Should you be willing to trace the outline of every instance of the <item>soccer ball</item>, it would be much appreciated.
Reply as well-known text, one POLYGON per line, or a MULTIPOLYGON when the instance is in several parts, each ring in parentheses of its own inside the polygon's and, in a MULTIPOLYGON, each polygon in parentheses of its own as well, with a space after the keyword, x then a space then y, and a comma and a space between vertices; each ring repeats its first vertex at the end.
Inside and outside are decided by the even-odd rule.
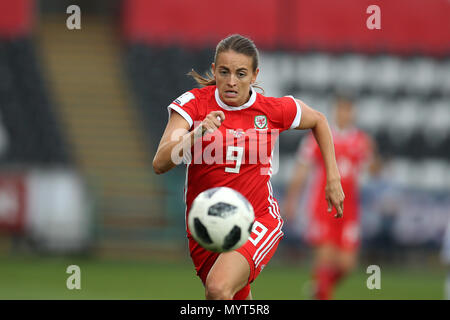
POLYGON ((191 233, 195 240, 205 249, 215 252, 225 252, 237 249, 243 245, 248 239, 252 230, 254 215, 253 207, 243 195, 233 189, 226 187, 219 187, 209 189, 199 194, 195 199, 189 212, 188 219, 188 226, 191 233))

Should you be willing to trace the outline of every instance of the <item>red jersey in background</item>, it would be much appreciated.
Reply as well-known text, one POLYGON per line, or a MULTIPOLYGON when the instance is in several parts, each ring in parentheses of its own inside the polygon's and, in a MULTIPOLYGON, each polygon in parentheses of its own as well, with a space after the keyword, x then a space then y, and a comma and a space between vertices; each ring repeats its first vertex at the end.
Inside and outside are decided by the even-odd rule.
POLYGON ((336 158, 341 178, 341 184, 345 195, 344 206, 344 215, 342 219, 333 218, 336 211, 334 207, 332 213, 327 212, 328 205, 326 200, 324 191, 326 186, 326 173, 324 164, 319 147, 312 134, 308 135, 301 144, 298 151, 297 158, 300 161, 311 165, 314 172, 309 207, 311 214, 307 237, 313 244, 317 244, 325 242, 332 242, 338 246, 344 248, 352 249, 358 246, 359 242, 359 219, 358 215, 359 207, 359 195, 358 178, 361 173, 364 166, 372 155, 372 150, 369 137, 362 131, 356 128, 344 130, 339 130, 332 127, 332 134, 334 143, 336 158))

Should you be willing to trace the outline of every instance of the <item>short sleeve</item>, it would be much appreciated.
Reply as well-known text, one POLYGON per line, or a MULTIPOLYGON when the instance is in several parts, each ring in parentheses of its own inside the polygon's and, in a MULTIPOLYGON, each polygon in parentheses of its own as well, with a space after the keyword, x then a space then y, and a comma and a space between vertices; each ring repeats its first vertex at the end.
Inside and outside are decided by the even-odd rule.
POLYGON ((299 162, 310 164, 316 161, 320 153, 320 150, 316 141, 312 133, 309 133, 300 143, 297 151, 297 155, 296 157, 299 162))
POLYGON ((197 117, 198 111, 197 100, 193 92, 189 91, 183 94, 173 101, 168 107, 169 118, 170 117, 171 111, 174 110, 180 114, 189 124, 190 128, 193 126, 194 121, 197 117))
POLYGON ((300 124, 301 116, 301 108, 299 104, 295 99, 293 96, 288 96, 281 98, 283 114, 283 127, 285 130, 297 128, 300 124))

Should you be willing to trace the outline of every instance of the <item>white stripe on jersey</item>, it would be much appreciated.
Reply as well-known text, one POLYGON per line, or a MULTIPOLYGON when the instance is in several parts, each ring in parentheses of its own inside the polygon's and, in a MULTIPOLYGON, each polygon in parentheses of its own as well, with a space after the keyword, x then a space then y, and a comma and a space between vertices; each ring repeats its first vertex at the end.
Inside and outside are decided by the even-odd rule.
POLYGON ((177 112, 188 122, 189 126, 189 128, 191 128, 193 124, 193 121, 189 114, 180 107, 178 105, 171 103, 168 107, 169 119, 171 114, 171 109, 175 110, 177 112))
POLYGON ((282 226, 281 224, 280 230, 274 238, 269 244, 267 248, 262 252, 261 252, 260 256, 255 262, 255 268, 258 267, 261 262, 267 254, 273 247, 277 242, 283 235, 283 233, 281 230, 282 226))
POLYGON ((291 95, 287 96, 293 99, 295 103, 297 108, 297 112, 295 117, 290 127, 290 129, 294 129, 298 127, 300 124, 302 112, 301 107, 294 97, 291 95))
POLYGON ((256 260, 259 256, 261 250, 265 247, 267 243, 274 235, 276 233, 281 231, 281 220, 278 220, 278 224, 276 228, 274 228, 267 238, 265 240, 259 247, 256 251, 252 259, 254 260, 252 261, 256 261, 256 260))
POLYGON ((272 150, 271 155, 269 161, 269 167, 270 165, 268 173, 269 177, 269 183, 270 181, 271 176, 272 178, 273 172, 272 161, 273 155, 273 151, 275 150, 272 150))
POLYGON ((275 208, 271 206, 273 205, 271 204, 272 205, 268 207, 269 211, 269 212, 274 219, 277 219, 278 217, 278 215, 274 212, 275 208))
POLYGON ((273 194, 273 190, 269 179, 268 183, 269 193, 269 200, 275 207, 278 214, 278 217, 281 218, 280 213, 279 206, 278 208, 278 204, 275 200, 274 202, 273 194))
POLYGON ((273 199, 271 189, 270 182, 269 180, 268 184, 268 189, 269 193, 268 200, 270 204, 269 211, 273 218, 278 220, 278 224, 276 228, 269 234, 265 240, 259 247, 256 251, 252 259, 255 263, 255 267, 261 262, 276 242, 283 234, 281 229, 283 224, 280 216, 278 207, 273 199))
POLYGON ((188 175, 189 167, 190 163, 187 163, 186 168, 185 185, 184 195, 185 209, 185 226, 187 226, 187 222, 186 218, 187 214, 187 199, 188 181, 188 175))

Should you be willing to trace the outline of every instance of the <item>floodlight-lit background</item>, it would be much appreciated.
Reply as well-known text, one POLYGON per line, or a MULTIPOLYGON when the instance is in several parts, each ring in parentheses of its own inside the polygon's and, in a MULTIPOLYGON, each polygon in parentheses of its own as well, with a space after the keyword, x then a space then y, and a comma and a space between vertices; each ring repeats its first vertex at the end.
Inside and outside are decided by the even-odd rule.
MULTIPOLYGON (((167 120, 167 104, 196 84, 185 74, 193 68, 200 72, 208 71, 218 41, 229 34, 240 33, 253 39, 261 54, 259 83, 269 96, 293 95, 326 114, 331 123, 334 97, 337 92, 350 92, 355 98, 358 125, 375 138, 383 161, 382 172, 377 176, 362 175, 362 245, 358 270, 338 289, 336 298, 391 299, 443 299, 445 271, 441 257, 441 247, 450 215, 450 2, 446 0, 351 1, 261 0, 231 1, 183 0, 108 0, 76 1, 54 0, 0 0, 0 298, 199 299, 203 298, 203 290, 190 261, 185 234, 183 192, 185 174, 182 165, 159 177, 153 173, 151 162, 167 120), (365 269, 371 264, 380 265, 384 287, 377 291, 367 290, 365 269), (82 269, 82 290, 66 289, 66 267, 73 263, 82 269), (381 30, 368 30, 366 8, 374 4, 381 8, 381 30), (65 12, 71 4, 81 8, 81 29, 68 30, 66 23, 71 14, 65 12)), ((307 195, 299 200, 299 214, 296 222, 285 226, 285 237, 271 262, 254 284, 253 297, 269 299, 306 299, 312 252, 303 239, 307 215, 307 195)), ((306 132, 283 133, 280 138, 279 171, 271 180, 280 203, 292 168, 296 149, 306 132)))

